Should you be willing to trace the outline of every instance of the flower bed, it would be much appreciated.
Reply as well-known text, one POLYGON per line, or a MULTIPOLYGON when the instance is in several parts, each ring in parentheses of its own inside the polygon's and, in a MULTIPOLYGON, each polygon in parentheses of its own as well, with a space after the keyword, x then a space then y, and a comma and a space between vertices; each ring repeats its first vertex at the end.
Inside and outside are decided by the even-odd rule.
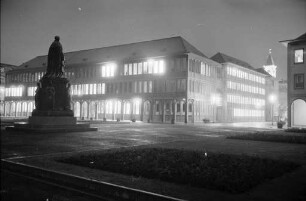
POLYGON ((243 134, 228 136, 227 139, 233 139, 246 140, 263 141, 276 142, 293 143, 302 144, 306 144, 306 136, 288 135, 275 134, 259 133, 250 133, 248 134, 243 134))
POLYGON ((267 179, 271 179, 282 175, 287 172, 291 171, 299 166, 295 163, 247 156, 245 155, 231 155, 225 154, 207 153, 203 151, 197 151, 170 149, 151 148, 127 148, 125 149, 111 150, 84 155, 82 154, 67 158, 58 159, 58 161, 118 173, 154 179, 159 179, 165 181, 194 186, 220 190, 235 193, 243 192, 263 182, 267 179))

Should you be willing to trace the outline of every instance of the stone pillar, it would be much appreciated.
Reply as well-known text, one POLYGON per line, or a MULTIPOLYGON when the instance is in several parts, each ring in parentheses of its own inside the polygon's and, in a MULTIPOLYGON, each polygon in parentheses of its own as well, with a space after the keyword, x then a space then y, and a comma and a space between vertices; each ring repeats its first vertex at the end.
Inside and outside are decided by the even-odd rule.
POLYGON ((162 122, 164 123, 165 122, 166 108, 166 100, 163 100, 162 109, 162 122))
POLYGON ((151 124, 153 122, 153 118, 154 104, 154 100, 153 100, 151 101, 150 102, 150 112, 149 117, 151 124))
POLYGON ((185 104, 185 123, 188 123, 188 112, 189 114, 188 107, 188 100, 186 100, 184 104, 185 104))
POLYGON ((294 105, 292 103, 294 102, 290 99, 288 99, 288 104, 287 108, 288 107, 287 111, 288 111, 287 115, 288 123, 287 121, 287 126, 290 127, 292 126, 292 109, 294 112, 294 105))
POLYGON ((172 106, 173 110, 173 113, 172 122, 170 123, 175 124, 176 122, 176 113, 177 107, 176 102, 177 104, 176 100, 173 100, 173 105, 172 103, 173 108, 172 106))
POLYGON ((133 100, 130 100, 130 108, 131 106, 130 110, 131 112, 130 117, 131 121, 134 117, 133 114, 134 116, 133 112, 134 114, 133 108, 134 110, 133 104, 134 106, 133 100))
POLYGON ((113 108, 112 106, 112 120, 115 120, 115 101, 113 101, 112 104, 113 108))
POLYGON ((83 113, 83 101, 80 101, 80 119, 82 119, 83 113))
POLYGON ((97 121, 98 117, 98 104, 99 103, 95 102, 95 118, 97 121))
POLYGON ((3 105, 3 115, 6 116, 6 102, 4 100, 3 105))
POLYGON ((121 120, 124 120, 124 100, 121 100, 121 118, 120 116, 121 120))
POLYGON ((192 106, 192 118, 191 123, 194 123, 195 121, 195 108, 194 103, 195 101, 194 100, 191 102, 192 106))
POLYGON ((103 109, 104 107, 103 114, 103 119, 106 119, 106 100, 103 100, 103 109))
POLYGON ((91 111, 90 110, 91 102, 88 101, 87 106, 88 106, 87 109, 87 118, 89 119, 92 117, 90 115, 91 111))
POLYGON ((141 107, 140 116, 140 120, 143 121, 144 113, 144 102, 142 99, 141 103, 141 107))

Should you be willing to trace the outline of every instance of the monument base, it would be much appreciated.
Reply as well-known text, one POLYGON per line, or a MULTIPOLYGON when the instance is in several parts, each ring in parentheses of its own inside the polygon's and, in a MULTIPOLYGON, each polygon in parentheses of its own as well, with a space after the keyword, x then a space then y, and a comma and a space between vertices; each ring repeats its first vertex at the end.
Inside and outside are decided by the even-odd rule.
POLYGON ((76 125, 76 117, 62 116, 30 116, 28 120, 29 124, 34 125, 51 125, 55 126, 66 125, 76 125))
POLYGON ((96 131, 99 129, 94 127, 95 128, 90 127, 90 124, 85 124, 81 123, 71 124, 70 125, 66 124, 56 124, 58 125, 52 124, 30 124, 26 122, 17 122, 19 123, 14 123, 14 126, 8 127, 6 127, 6 130, 9 131, 19 131, 29 133, 49 133, 78 132, 92 131, 96 131))

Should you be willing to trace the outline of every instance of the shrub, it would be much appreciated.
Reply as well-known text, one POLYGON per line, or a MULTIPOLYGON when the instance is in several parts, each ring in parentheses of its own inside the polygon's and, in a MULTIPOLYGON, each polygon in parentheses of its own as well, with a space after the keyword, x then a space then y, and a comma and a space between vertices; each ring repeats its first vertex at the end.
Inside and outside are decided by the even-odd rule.
POLYGON ((123 174, 132 175, 136 177, 142 177, 158 179, 165 181, 225 191, 233 193, 243 192, 261 183, 265 180, 274 178, 279 176, 298 167, 296 163, 265 159, 243 155, 235 155, 208 153, 205 151, 199 151, 168 149, 154 148, 127 148, 129 149, 110 150, 99 153, 95 153, 87 155, 80 155, 59 160, 59 161, 123 174))

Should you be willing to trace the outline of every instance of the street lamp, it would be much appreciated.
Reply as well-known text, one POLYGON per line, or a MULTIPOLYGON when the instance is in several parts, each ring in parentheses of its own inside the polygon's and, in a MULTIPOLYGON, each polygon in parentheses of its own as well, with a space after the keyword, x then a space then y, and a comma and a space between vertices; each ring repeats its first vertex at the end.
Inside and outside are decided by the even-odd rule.
POLYGON ((276 100, 276 96, 273 94, 272 93, 269 97, 269 101, 271 104, 271 116, 272 126, 273 124, 273 115, 274 111, 273 113, 274 104, 276 100))

